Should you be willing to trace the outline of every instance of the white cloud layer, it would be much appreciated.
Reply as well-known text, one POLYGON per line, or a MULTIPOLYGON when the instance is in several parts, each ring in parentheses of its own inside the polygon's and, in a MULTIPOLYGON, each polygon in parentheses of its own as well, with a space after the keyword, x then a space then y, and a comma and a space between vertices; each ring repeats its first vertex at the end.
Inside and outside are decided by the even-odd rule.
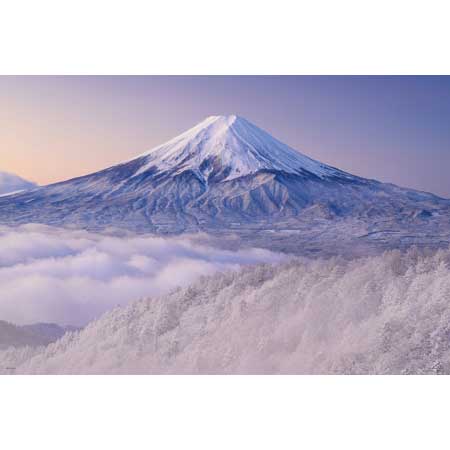
POLYGON ((39 225, 26 225, 16 228, 0 227, 0 319, 19 324, 39 322, 53 322, 61 324, 83 325, 110 309, 141 297, 159 294, 189 283, 200 276, 220 271, 236 269, 241 265, 262 262, 275 262, 281 260, 282 256, 263 249, 249 249, 233 252, 198 244, 188 238, 168 238, 144 236, 114 237, 80 231, 61 229, 39 225))

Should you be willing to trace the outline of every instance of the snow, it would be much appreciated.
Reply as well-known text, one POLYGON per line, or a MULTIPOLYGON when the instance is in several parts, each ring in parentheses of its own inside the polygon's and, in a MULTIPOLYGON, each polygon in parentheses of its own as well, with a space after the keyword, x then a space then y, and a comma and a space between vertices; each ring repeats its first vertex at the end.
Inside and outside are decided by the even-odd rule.
POLYGON ((177 167, 179 172, 186 170, 192 170, 201 174, 201 164, 210 158, 219 158, 223 166, 230 169, 229 175, 224 179, 229 180, 257 172, 264 169, 283 171, 289 173, 300 173, 305 170, 320 177, 335 174, 337 170, 307 157, 279 141, 264 131, 243 118, 235 115, 227 116, 211 116, 187 131, 167 142, 137 157, 145 157, 148 161, 134 174, 136 176, 155 166, 161 171, 165 171, 177 167))
POLYGON ((302 374, 306 373, 417 374, 450 373, 450 349, 448 345, 450 314, 450 250, 424 254, 412 249, 407 252, 390 251, 378 256, 359 258, 347 261, 337 258, 313 260, 301 259, 279 265, 260 265, 206 278, 187 288, 179 289, 170 294, 138 301, 126 307, 118 308, 106 314, 80 332, 70 333, 55 343, 38 349, 25 348, 0 352, 0 367, 15 367, 16 373, 202 373, 260 373, 302 374))
POLYGON ((0 194, 0 197, 5 197, 10 196, 16 194, 18 194, 25 191, 22 189, 20 190, 15 191, 4 193, 5 194, 0 194))
POLYGON ((11 195, 26 190, 36 187, 36 184, 26 180, 16 175, 6 172, 0 171, 0 196, 11 195))

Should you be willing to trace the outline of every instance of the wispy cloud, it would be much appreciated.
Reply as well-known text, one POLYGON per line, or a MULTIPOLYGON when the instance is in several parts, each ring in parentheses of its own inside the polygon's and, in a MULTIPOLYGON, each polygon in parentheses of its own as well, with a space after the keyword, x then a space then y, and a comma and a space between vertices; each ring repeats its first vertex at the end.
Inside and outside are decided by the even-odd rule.
POLYGON ((219 271, 237 269, 240 265, 264 262, 275 262, 281 260, 283 256, 261 249, 249 249, 233 252, 195 243, 191 238, 167 238, 147 236, 116 237, 37 225, 27 225, 17 228, 0 227, 0 319, 19 324, 38 322, 55 322, 60 324, 83 325, 111 308, 145 296, 160 294, 176 287, 185 285, 202 275, 206 275, 219 271))

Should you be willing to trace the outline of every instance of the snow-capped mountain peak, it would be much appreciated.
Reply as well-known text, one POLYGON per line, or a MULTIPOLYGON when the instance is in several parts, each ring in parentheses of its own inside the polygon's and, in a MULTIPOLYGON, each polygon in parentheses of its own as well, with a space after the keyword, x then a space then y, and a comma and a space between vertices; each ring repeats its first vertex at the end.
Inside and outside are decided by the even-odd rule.
POLYGON ((28 181, 16 175, 6 172, 0 171, 0 196, 11 195, 11 194, 31 189, 36 187, 35 183, 28 181))
MULTIPOLYGON (((284 144, 245 119, 234 115, 209 117, 188 131, 136 158, 91 174, 18 194, 0 198, 0 223, 9 225, 36 223, 76 226, 97 230, 113 227, 152 233, 172 233, 204 231, 222 232, 231 230, 240 232, 254 240, 253 230, 302 230, 306 245, 315 245, 308 237, 310 229, 317 230, 318 224, 337 225, 353 219, 357 225, 350 231, 358 236, 374 236, 374 223, 379 220, 383 231, 387 227, 395 232, 401 224, 432 224, 432 232, 427 232, 441 242, 447 242, 442 233, 448 234, 450 213, 450 201, 425 193, 405 189, 352 175, 313 160, 284 144)), ((409 235, 408 225, 402 225, 409 235)), ((333 249, 338 244, 332 240, 333 249)))
POLYGON ((197 125, 171 140, 137 157, 145 158, 146 162, 136 171, 135 176, 139 175, 151 168, 155 168, 159 171, 175 170, 179 172, 190 169, 207 177, 212 171, 221 171, 223 180, 229 180, 257 172, 261 170, 275 170, 297 174, 307 171, 317 176, 322 177, 336 173, 335 169, 307 157, 279 141, 266 132, 245 119, 235 115, 209 116, 197 125))

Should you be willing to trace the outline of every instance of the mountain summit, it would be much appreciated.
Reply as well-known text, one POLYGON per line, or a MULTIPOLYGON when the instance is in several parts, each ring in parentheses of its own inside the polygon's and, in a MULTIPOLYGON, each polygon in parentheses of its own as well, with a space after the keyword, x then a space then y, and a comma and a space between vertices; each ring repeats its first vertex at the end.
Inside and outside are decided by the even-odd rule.
POLYGON ((14 225, 33 222, 100 230, 111 227, 149 233, 175 233, 196 231, 245 233, 252 238, 260 234, 254 231, 278 232, 277 237, 291 233, 302 248, 328 236, 331 248, 335 248, 339 242, 335 230, 340 227, 342 237, 354 237, 382 241, 386 233, 398 240, 418 240, 409 230, 423 229, 428 238, 446 242, 442 234, 450 229, 450 202, 433 195, 355 176, 312 159, 289 147, 245 119, 234 115, 209 117, 197 125, 166 143, 125 162, 92 174, 47 186, 23 193, 0 198, 0 223, 14 225))
POLYGON ((337 173, 335 169, 313 160, 292 149, 245 119, 235 115, 227 116, 211 116, 192 128, 171 140, 137 157, 146 159, 146 163, 137 171, 136 176, 155 166, 159 172, 174 169, 179 173, 185 170, 194 170, 203 180, 211 177, 215 179, 228 180, 255 173, 261 170, 272 170, 295 174, 300 174, 305 171, 321 177, 337 173))
POLYGON ((0 195, 7 195, 12 193, 26 190, 31 189, 36 187, 36 184, 26 180, 16 175, 6 172, 0 171, 0 195))

